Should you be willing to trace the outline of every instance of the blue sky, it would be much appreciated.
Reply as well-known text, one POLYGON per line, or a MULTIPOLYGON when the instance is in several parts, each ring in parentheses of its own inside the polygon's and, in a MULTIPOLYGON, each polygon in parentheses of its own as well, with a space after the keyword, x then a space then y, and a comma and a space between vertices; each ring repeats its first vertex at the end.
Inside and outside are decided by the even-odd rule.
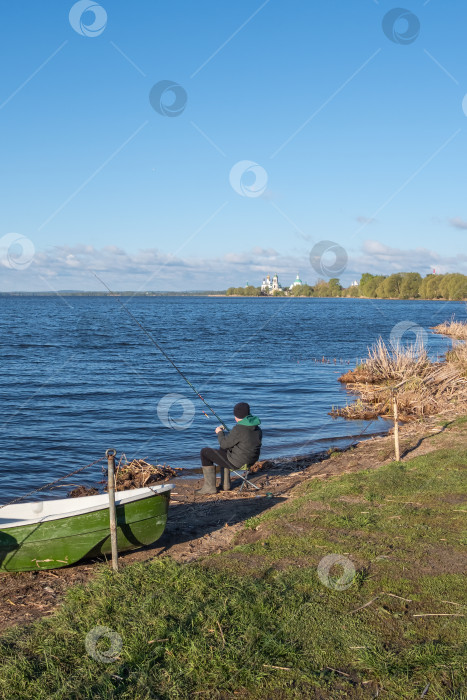
MULTIPOLYGON (((1 290, 99 289, 91 269, 117 289, 205 289, 260 282, 265 273, 277 271, 285 284, 297 275, 312 284, 318 278, 308 259, 313 246, 324 239, 338 243, 350 256, 341 280, 346 284, 365 271, 389 273, 400 270, 467 272, 467 175, 465 164, 467 129, 465 38, 467 7, 461 0, 404 2, 400 18, 391 24, 387 15, 396 5, 385 0, 268 0, 238 0, 234 3, 138 0, 131 3, 105 0, 80 14, 85 2, 76 7, 70 23, 71 2, 20 0, 2 7, 1 40, 0 137, 1 141, 0 280, 1 290), (157 112, 148 99, 152 87, 166 80, 180 86, 181 113, 172 117, 157 112), (231 168, 243 160, 258 164, 239 178, 232 183, 231 168)), ((168 110, 173 93, 163 93, 161 111, 168 110)))

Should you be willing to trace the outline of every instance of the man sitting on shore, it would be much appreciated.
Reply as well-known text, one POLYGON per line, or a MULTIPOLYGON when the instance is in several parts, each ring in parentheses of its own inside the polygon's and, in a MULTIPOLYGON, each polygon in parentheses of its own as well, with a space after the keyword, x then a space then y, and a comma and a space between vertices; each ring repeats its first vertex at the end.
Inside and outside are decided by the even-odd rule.
POLYGON ((207 447, 202 448, 200 455, 204 481, 202 488, 196 490, 196 494, 212 494, 217 492, 216 483, 216 465, 221 469, 221 483, 220 488, 225 491, 230 490, 230 470, 253 465, 259 458, 262 440, 262 431, 259 427, 261 422, 258 417, 251 415, 249 403, 241 402, 235 405, 233 413, 237 423, 229 433, 225 434, 223 426, 216 427, 216 432, 220 447, 216 449, 207 447))

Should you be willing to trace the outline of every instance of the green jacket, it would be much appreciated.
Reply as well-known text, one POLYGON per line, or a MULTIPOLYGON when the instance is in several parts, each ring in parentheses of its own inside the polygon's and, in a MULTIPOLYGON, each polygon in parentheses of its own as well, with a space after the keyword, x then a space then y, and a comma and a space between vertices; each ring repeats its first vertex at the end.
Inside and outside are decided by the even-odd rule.
POLYGON ((227 451, 227 458, 232 465, 238 468, 245 465, 250 466, 258 460, 260 454, 262 439, 262 429, 258 426, 262 423, 259 418, 250 414, 245 418, 236 423, 232 430, 226 434, 222 431, 217 434, 220 447, 227 451))

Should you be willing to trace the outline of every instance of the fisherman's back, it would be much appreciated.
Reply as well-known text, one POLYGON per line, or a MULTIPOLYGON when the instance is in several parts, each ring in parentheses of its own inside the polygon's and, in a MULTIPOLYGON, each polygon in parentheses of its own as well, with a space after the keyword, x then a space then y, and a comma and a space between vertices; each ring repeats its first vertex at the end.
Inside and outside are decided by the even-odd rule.
POLYGON ((260 455, 262 440, 262 431, 259 426, 261 422, 259 418, 255 416, 249 415, 237 423, 226 436, 222 431, 218 433, 218 438, 220 447, 226 450, 228 459, 235 467, 250 466, 256 462, 260 455))
POLYGON ((244 401, 234 405, 234 415, 236 424, 229 433, 224 431, 228 430, 225 425, 219 426, 215 429, 219 444, 219 448, 202 447, 200 454, 204 481, 203 486, 195 491, 198 495, 217 493, 216 476, 216 465, 220 467, 221 473, 221 483, 220 488, 225 491, 230 490, 230 471, 244 467, 248 468, 256 462, 260 455, 262 440, 262 431, 260 427, 261 420, 250 413, 250 405, 244 401))

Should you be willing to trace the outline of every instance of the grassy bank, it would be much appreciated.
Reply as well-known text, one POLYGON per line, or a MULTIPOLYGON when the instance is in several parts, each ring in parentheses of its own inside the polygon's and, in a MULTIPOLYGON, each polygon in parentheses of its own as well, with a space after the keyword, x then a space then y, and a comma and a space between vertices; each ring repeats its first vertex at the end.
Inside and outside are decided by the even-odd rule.
POLYGON ((467 464, 467 419, 460 419, 445 429, 452 434, 452 447, 407 461, 326 480, 312 479, 297 487, 286 502, 247 522, 232 549, 192 564, 178 565, 168 558, 129 566, 116 576, 104 568, 90 584, 71 589, 59 613, 30 627, 9 630, 0 640, 0 698, 139 698, 333 698, 405 698, 430 697, 466 699, 462 644, 466 637, 465 583, 462 578, 462 526, 465 515, 465 468, 467 464), (100 637, 103 627, 108 628, 109 637, 100 637), (343 558, 332 567, 331 556, 343 558))

